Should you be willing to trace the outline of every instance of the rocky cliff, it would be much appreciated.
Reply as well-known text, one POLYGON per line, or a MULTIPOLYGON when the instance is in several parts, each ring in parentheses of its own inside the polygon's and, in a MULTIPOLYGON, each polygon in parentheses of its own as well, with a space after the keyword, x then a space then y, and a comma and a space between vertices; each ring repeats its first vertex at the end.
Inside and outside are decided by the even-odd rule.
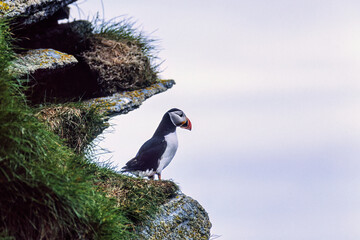
MULTIPOLYGON (((58 113, 70 115, 69 107, 62 107, 61 104, 66 104, 71 101, 77 101, 83 105, 98 109, 103 116, 111 117, 116 114, 124 114, 139 107, 143 101, 152 96, 167 90, 176 83, 172 80, 161 80, 157 78, 157 71, 145 40, 137 38, 121 38, 118 32, 110 34, 97 31, 93 25, 86 21, 78 21, 61 24, 57 24, 59 19, 67 18, 69 13, 68 5, 76 0, 41 0, 27 1, 18 0, 14 1, 0 1, 0 18, 8 20, 14 37, 16 57, 8 71, 24 80, 20 83, 26 87, 25 94, 30 104, 34 106, 57 103, 56 109, 44 108, 40 114, 42 120, 57 119, 58 113)), ((209 239, 211 224, 206 212, 197 201, 178 192, 161 205, 156 213, 147 217, 141 223, 137 223, 135 233, 143 239, 209 239)), ((123 190, 123 183, 115 185, 111 185, 111 189, 123 190)), ((103 186, 105 192, 110 193, 109 185, 98 183, 103 186)), ((121 202, 122 193, 115 196, 121 202)))

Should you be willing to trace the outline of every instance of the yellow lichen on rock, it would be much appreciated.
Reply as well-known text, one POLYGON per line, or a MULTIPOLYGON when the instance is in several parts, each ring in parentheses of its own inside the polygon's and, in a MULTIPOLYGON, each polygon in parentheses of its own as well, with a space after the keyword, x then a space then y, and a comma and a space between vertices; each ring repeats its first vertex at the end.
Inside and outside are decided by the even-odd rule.
POLYGON ((138 90, 130 91, 125 91, 113 94, 113 95, 105 97, 97 98, 89 100, 89 105, 93 106, 94 105, 100 108, 104 112, 108 115, 123 114, 128 112, 138 107, 148 98, 158 93, 163 92, 170 88, 175 84, 175 80, 157 80, 157 82, 146 88, 138 90))
POLYGON ((10 8, 10 6, 6 3, 2 1, 0 1, 0 14, 5 14, 10 8))
POLYGON ((35 50, 30 50, 18 56, 10 70, 15 73, 21 75, 32 73, 40 69, 56 69, 74 65, 79 61, 73 56, 56 50, 50 49, 33 49, 35 50))

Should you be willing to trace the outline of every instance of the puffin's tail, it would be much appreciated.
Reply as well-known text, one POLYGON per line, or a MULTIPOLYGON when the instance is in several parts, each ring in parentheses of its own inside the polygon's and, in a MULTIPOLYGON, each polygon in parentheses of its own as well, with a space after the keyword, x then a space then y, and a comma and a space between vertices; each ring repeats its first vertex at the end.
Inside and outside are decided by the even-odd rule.
POLYGON ((130 160, 129 160, 124 167, 122 167, 120 171, 123 172, 130 172, 135 170, 137 169, 134 169, 136 162, 137 164, 137 160, 138 159, 134 158, 130 160))
POLYGON ((127 165, 123 167, 120 169, 120 172, 127 172, 131 171, 129 167, 127 165))

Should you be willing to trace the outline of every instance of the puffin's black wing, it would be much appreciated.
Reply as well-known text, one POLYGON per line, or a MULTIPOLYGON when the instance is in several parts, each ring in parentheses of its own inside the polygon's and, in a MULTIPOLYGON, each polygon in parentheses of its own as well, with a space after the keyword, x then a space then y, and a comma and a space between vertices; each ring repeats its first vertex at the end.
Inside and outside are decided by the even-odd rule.
POLYGON ((144 143, 137 153, 136 157, 127 162, 125 167, 122 168, 122 171, 137 171, 156 170, 158 166, 158 160, 160 159, 164 152, 166 148, 167 144, 164 138, 154 137, 144 143))

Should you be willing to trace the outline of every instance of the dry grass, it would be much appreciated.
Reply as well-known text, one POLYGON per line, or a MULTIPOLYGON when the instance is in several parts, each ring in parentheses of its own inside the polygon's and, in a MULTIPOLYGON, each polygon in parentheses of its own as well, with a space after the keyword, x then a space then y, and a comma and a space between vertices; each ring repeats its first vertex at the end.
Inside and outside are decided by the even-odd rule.
POLYGON ((36 114, 36 117, 47 125, 49 129, 58 135, 63 139, 68 146, 78 152, 82 152, 88 145, 107 125, 104 121, 102 114, 94 107, 86 107, 78 103, 77 104, 59 105, 44 107, 36 114))
POLYGON ((148 57, 143 53, 138 45, 130 41, 124 42, 112 40, 97 36, 92 39, 90 50, 83 52, 81 55, 84 61, 88 64, 90 68, 98 77, 98 82, 104 94, 109 94, 124 90, 130 90, 137 89, 148 86, 156 81, 157 77, 152 68, 148 57))

